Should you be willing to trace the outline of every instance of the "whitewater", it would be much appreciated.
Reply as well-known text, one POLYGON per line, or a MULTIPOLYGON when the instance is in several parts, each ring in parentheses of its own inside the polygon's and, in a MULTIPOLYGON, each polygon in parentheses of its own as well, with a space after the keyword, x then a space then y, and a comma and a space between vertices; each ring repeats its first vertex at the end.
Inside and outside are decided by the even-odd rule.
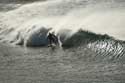
POLYGON ((14 0, 10 1, 6 0, 4 1, 0 1, 0 66, 0 83, 124 83, 125 81, 125 27, 125 1, 123 0, 63 0, 41 0, 35 1, 31 0, 27 1, 14 0), (49 43, 47 39, 48 32, 54 33, 58 38, 61 46, 55 48, 47 47, 49 43))

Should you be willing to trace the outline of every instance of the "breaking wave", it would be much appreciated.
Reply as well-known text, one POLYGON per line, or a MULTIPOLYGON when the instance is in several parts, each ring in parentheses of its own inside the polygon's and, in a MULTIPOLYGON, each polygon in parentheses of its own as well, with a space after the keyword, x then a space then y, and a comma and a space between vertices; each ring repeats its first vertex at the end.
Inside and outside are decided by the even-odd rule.
MULTIPOLYGON (((106 0, 102 1, 94 0, 55 0, 49 1, 51 0, 44 0, 46 1, 35 2, 28 4, 21 5, 15 4, 16 5, 11 8, 10 5, 6 4, 6 6, 10 8, 5 12, 1 11, 0 14, 0 41, 3 42, 10 43, 16 45, 33 46, 31 47, 40 46, 47 46, 48 44, 47 36, 48 32, 54 32, 59 38, 62 43, 62 47, 65 48, 76 48, 74 49, 80 48, 85 47, 97 53, 97 57, 99 55, 104 56, 104 57, 108 55, 111 58, 119 58, 124 56, 125 54, 125 42, 121 40, 125 40, 125 35, 124 31, 125 23, 124 25, 125 18, 124 13, 125 15, 125 8, 124 6, 125 2, 121 0, 120 1, 112 0, 110 1, 106 0), (14 10, 9 10, 13 9, 14 7, 14 10)), ((1 10, 5 10, 4 6, 1 10)))
POLYGON ((98 34, 93 33, 88 31, 84 31, 80 29, 79 31, 74 34, 69 38, 67 40, 63 42, 62 46, 65 48, 80 48, 80 50, 85 49, 83 48, 88 48, 95 52, 96 54, 96 56, 102 56, 102 58, 104 57, 108 57, 109 60, 112 60, 110 59, 114 60, 118 59, 122 57, 122 59, 125 54, 125 41, 120 40, 116 40, 116 39, 105 34, 104 35, 98 34))
POLYGON ((1 34, 0 32, 1 36, 1 41, 4 42, 12 43, 18 45, 33 46, 44 46, 48 44, 47 38, 46 40, 47 35, 48 31, 52 28, 39 27, 34 25, 35 26, 30 27, 29 25, 30 28, 24 29, 26 30, 22 29, 21 30, 15 29, 11 29, 13 28, 9 29, 1 30, 1 34))
POLYGON ((104 35, 98 34, 91 32, 80 29, 79 30, 75 32, 69 29, 62 29, 57 32, 53 30, 55 29, 53 28, 48 28, 41 26, 33 25, 28 27, 31 27, 24 30, 23 29, 20 31, 12 29, 5 30, 1 30, 1 32, 0 34, 5 36, 6 34, 6 38, 4 37, 2 38, 1 36, 1 41, 3 42, 7 42, 18 45, 30 46, 34 47, 39 46, 46 46, 48 45, 47 34, 52 31, 57 35, 59 39, 62 43, 62 47, 65 49, 76 48, 74 49, 81 48, 80 50, 82 50, 82 48, 86 48, 90 49, 96 53, 97 54, 96 56, 100 56, 104 57, 108 56, 109 58, 107 59, 115 59, 123 57, 125 54, 125 41, 119 40, 117 40, 114 38, 105 34, 104 35), (10 36, 8 40, 8 35, 10 36), (17 33, 14 33, 15 32, 17 33))

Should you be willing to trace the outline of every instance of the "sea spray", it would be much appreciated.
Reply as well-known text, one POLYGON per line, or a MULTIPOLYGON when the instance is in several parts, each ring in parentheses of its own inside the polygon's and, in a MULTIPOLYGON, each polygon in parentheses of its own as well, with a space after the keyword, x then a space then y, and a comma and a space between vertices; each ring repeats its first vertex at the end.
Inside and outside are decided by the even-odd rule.
MULTIPOLYGON (((4 41, 8 42, 15 41, 16 37, 18 41, 24 41, 25 45, 30 41, 30 39, 38 38, 37 42, 39 40, 42 41, 39 38, 40 33, 36 31, 42 30, 41 29, 42 27, 47 28, 52 28, 52 31, 54 31, 56 35, 62 34, 61 33, 60 31, 64 29, 70 31, 65 35, 66 37, 66 39, 72 35, 72 33, 76 33, 81 27, 83 30, 87 30, 95 33, 106 34, 107 34, 121 40, 124 40, 124 30, 125 32, 124 28, 125 26, 123 22, 125 21, 125 15, 124 17, 125 12, 124 7, 124 0, 123 2, 119 1, 119 2, 114 0, 110 1, 102 1, 94 0, 96 1, 86 0, 87 1, 83 0, 58 0, 60 1, 54 0, 56 1, 51 1, 37 2, 29 4, 22 5, 22 6, 14 10, 2 13, 1 14, 1 20, 0 18, 1 24, 0 22, 1 30, 0 29, 1 36, 1 40, 4 41), (32 28, 35 26, 35 29, 32 28), (31 30, 28 32, 26 31, 31 30), (71 30, 71 34, 70 32, 71 30)), ((65 40, 63 36, 61 35, 60 35, 61 41, 64 42, 63 40, 65 40)), ((64 33, 65 33, 65 31, 61 31, 64 33)))

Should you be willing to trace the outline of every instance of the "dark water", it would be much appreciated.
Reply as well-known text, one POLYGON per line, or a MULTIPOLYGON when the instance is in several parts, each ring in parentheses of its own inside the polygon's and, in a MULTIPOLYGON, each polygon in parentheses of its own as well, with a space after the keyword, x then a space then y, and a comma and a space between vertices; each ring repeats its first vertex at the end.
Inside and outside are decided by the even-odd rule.
MULTIPOLYGON (((125 81, 124 76, 125 78, 125 66, 124 61, 120 60, 120 58, 112 60, 110 59, 109 61, 109 56, 114 56, 110 54, 109 54, 106 56, 97 53, 93 50, 92 49, 85 46, 84 46, 77 48, 62 49, 62 48, 53 49, 45 47, 34 48, 32 47, 27 48, 27 47, 14 46, 7 44, 6 45, 1 43, 0 46, 0 82, 3 83, 124 83, 125 81)), ((122 59, 124 60, 123 57, 122 55, 122 59)))

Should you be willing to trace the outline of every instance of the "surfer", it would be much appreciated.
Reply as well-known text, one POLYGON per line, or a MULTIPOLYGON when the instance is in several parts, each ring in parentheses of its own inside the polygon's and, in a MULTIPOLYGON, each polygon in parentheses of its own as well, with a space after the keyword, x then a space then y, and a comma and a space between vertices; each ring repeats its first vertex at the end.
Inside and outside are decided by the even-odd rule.
POLYGON ((58 43, 58 37, 51 33, 49 33, 47 37, 48 40, 50 45, 54 44, 57 45, 58 43))

